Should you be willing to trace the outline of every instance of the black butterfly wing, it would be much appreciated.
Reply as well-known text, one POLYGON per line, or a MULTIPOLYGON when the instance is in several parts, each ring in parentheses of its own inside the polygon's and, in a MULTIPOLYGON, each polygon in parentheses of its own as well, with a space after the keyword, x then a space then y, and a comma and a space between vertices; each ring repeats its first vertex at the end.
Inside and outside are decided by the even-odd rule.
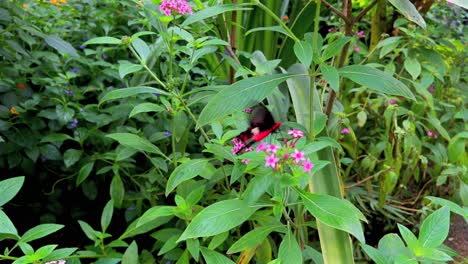
POLYGON ((256 105, 252 110, 250 118, 250 127, 253 128, 259 127, 260 131, 264 131, 269 129, 273 127, 275 124, 275 122, 272 115, 267 108, 263 105, 256 105))

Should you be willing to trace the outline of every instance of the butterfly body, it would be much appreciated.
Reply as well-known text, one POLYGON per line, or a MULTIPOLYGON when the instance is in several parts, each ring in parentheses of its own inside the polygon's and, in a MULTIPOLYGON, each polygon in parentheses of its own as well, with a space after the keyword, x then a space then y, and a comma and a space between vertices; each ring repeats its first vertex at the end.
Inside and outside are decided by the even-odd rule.
POLYGON ((265 106, 261 105, 258 105, 252 109, 250 120, 250 125, 248 129, 244 131, 238 136, 234 140, 234 142, 241 142, 243 146, 237 149, 233 152, 236 154, 240 152, 244 149, 249 147, 255 143, 261 141, 271 133, 277 130, 280 126, 282 122, 275 122, 271 114, 265 106))

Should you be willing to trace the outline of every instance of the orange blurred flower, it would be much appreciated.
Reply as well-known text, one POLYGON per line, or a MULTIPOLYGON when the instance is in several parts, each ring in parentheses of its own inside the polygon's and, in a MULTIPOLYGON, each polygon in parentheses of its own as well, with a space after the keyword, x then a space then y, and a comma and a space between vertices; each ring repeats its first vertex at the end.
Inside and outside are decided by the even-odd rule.
POLYGON ((27 86, 23 83, 19 83, 16 85, 18 89, 25 89, 26 87, 27 86))
POLYGON ((11 107, 10 109, 10 113, 14 115, 19 115, 20 113, 14 108, 16 107, 11 107))
POLYGON ((27 8, 27 5, 26 4, 22 4, 22 8, 25 9, 27 8))
POLYGON ((66 4, 67 2, 67 0, 60 0, 61 3, 66 4))
POLYGON ((91 86, 90 88, 89 86, 89 91, 92 92, 95 90, 93 86, 91 86))
POLYGON ((59 6, 57 5, 59 5, 61 4, 57 1, 59 0, 50 0, 51 4, 59 6))
POLYGON ((290 18, 286 15, 285 15, 281 18, 285 21, 288 21, 289 19, 290 18))

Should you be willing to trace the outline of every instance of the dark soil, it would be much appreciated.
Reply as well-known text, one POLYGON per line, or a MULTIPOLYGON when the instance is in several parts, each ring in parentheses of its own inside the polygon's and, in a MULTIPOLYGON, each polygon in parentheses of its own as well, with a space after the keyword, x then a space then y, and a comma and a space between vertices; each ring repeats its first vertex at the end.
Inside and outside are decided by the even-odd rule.
POLYGON ((460 256, 455 258, 455 261, 451 263, 468 263, 468 224, 461 216, 457 215, 451 224, 448 238, 445 242, 445 244, 453 249, 458 252, 460 256))

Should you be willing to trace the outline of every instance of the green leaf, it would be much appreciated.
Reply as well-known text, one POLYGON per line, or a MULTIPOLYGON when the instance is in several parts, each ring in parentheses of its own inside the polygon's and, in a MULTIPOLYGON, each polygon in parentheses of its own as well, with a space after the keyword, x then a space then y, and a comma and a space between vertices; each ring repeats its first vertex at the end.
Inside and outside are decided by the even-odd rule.
POLYGON ((101 218, 101 227, 103 232, 105 232, 107 229, 110 223, 112 218, 113 212, 114 207, 113 200, 109 200, 107 204, 105 205, 101 218))
POLYGON ((213 153, 218 160, 228 160, 232 162, 234 162, 235 158, 235 156, 232 152, 231 150, 230 150, 226 147, 219 144, 206 143, 204 146, 205 146, 205 150, 202 151, 205 152, 213 153))
POLYGON ((282 263, 303 263, 302 254, 301 250, 297 241, 294 235, 290 232, 288 232, 283 238, 283 239, 279 247, 278 254, 278 258, 281 262, 282 263))
POLYGON ((23 236, 21 237, 20 242, 26 243, 46 236, 59 230, 63 228, 64 226, 65 225, 53 224, 42 224, 32 228, 25 232, 23 236))
POLYGON ((389 74, 385 72, 372 68, 368 66, 356 65, 350 65, 352 66, 347 66, 340 69, 339 70, 340 75, 353 81, 361 85, 365 86, 374 91, 379 92, 390 95, 401 96, 408 98, 415 101, 415 97, 408 87, 398 80, 389 74))
POLYGON ((119 75, 121 79, 124 79, 125 76, 131 73, 137 72, 144 68, 143 67, 143 66, 139 64, 134 64, 128 61, 120 61, 119 68, 119 75))
POLYGON ((36 252, 34 252, 34 258, 40 259, 44 258, 50 254, 58 245, 45 245, 47 246, 43 246, 36 250, 36 252))
POLYGON ((39 148, 42 156, 48 160, 60 160, 62 159, 61 154, 57 147, 55 145, 51 144, 47 144, 45 145, 44 145, 39 148))
POLYGON ((74 57, 79 57, 79 55, 74 47, 69 43, 60 38, 59 36, 55 35, 46 35, 44 39, 48 45, 52 47, 62 54, 68 54, 74 57))
POLYGON ((66 134, 58 133, 52 133, 42 138, 40 142, 42 143, 49 142, 62 142, 66 140, 74 140, 72 137, 66 134))
POLYGON ((415 23, 425 30, 426 28, 426 24, 423 18, 419 13, 415 6, 408 0, 389 0, 390 3, 397 8, 397 10, 409 20, 415 23))
POLYGON ((242 198, 249 204, 254 204, 270 187, 274 182, 274 177, 271 176, 273 175, 268 174, 266 175, 259 175, 255 176, 252 180, 250 180, 245 191, 244 192, 242 198))
POLYGON ((229 234, 229 232, 224 232, 222 233, 217 235, 213 237, 208 246, 208 248, 213 250, 215 249, 223 243, 227 238, 229 234))
POLYGON ((463 164, 463 160, 465 160, 468 158, 468 154, 465 152, 466 140, 467 138, 468 140, 468 131, 464 131, 457 134, 453 137, 451 138, 447 147, 448 154, 449 158, 449 162, 463 164))
POLYGON ((14 225, 9 218, 3 211, 4 210, 0 210, 0 240, 2 240, 4 234, 12 235, 7 237, 18 239, 18 233, 14 225))
POLYGON ((431 124, 439 133, 442 137, 448 141, 452 140, 451 139, 450 136, 447 131, 441 124, 440 120, 439 120, 435 117, 429 114, 427 119, 431 124))
POLYGON ((136 242, 134 241, 132 241, 132 242, 128 248, 126 250, 123 256, 122 257, 122 264, 130 264, 139 263, 138 257, 138 247, 136 242))
POLYGON ((442 251, 435 248, 424 248, 419 251, 417 256, 420 258, 429 259, 429 260, 438 261, 442 261, 446 263, 449 261, 454 260, 449 255, 442 251))
POLYGON ((342 151, 342 148, 340 144, 334 140, 330 138, 324 138, 326 137, 323 138, 317 138, 316 141, 312 142, 308 144, 302 149, 305 154, 308 154, 316 152, 327 147, 330 147, 335 148, 341 151, 342 151))
POLYGON ((416 237, 409 229, 402 225, 401 224, 397 224, 399 230, 402 237, 410 250, 414 252, 420 248, 421 248, 420 244, 417 238, 416 237))
POLYGON ((167 216, 171 216, 175 214, 175 208, 177 207, 171 206, 154 206, 146 211, 138 220, 136 226, 137 227, 144 225, 158 218, 167 216))
POLYGON ((258 227, 246 234, 239 239, 228 249, 227 254, 231 254, 239 252, 249 248, 254 248, 258 245, 273 231, 278 232, 285 232, 286 228, 282 225, 270 225, 266 226, 258 227))
POLYGON ((142 103, 135 106, 129 115, 130 118, 140 113, 155 112, 164 112, 165 110, 165 108, 157 104, 151 103, 142 103))
POLYGON ((235 264, 235 263, 224 255, 217 252, 204 247, 200 247, 200 251, 201 251, 204 258, 206 262, 206 264, 235 264))
POLYGON ((49 261, 58 260, 64 259, 64 258, 69 256, 79 248, 60 248, 62 249, 57 249, 52 252, 46 256, 43 260, 49 262, 49 261))
POLYGON ((177 242, 192 238, 213 236, 227 231, 241 224, 248 219, 254 212, 260 208, 259 206, 249 206, 247 202, 236 199, 231 200, 224 200, 213 204, 204 209, 198 214, 194 218, 187 227, 177 242))
POLYGON ((91 226, 85 222, 80 220, 78 220, 78 222, 81 228, 85 234, 90 240, 94 241, 98 240, 97 239, 95 232, 91 226))
POLYGON ((397 256, 401 254, 405 254, 407 251, 407 249, 404 244, 400 237, 396 234, 392 233, 390 233, 381 238, 378 244, 378 248, 380 252, 382 252, 390 263, 393 263, 393 259, 397 256))
POLYGON ((245 36, 247 36, 252 33, 254 32, 263 31, 272 31, 284 34, 285 35, 292 39, 294 39, 294 36, 293 36, 281 26, 268 26, 266 27, 258 27, 248 30, 245 34, 245 36))
POLYGON ((465 218, 466 221, 468 218, 468 208, 465 207, 463 208, 457 204, 451 201, 437 197, 429 196, 424 197, 427 199, 428 199, 437 204, 448 207, 452 212, 456 213, 465 218))
POLYGON ((172 190, 173 190, 181 183, 185 181, 193 178, 206 172, 206 167, 209 163, 209 160, 205 159, 194 159, 183 163, 176 168, 171 174, 167 182, 166 187, 165 195, 168 196, 172 190))
POLYGON ((122 205, 125 195, 125 191, 123 183, 119 175, 115 174, 112 180, 110 187, 110 195, 115 205, 115 207, 120 208, 122 205))
POLYGON ((324 62, 333 57, 342 51, 342 48, 353 38, 349 37, 342 37, 337 39, 325 47, 324 50, 322 54, 321 61, 324 62))
POLYGON ((431 214, 424 220, 420 228, 419 241, 422 246, 426 248, 434 248, 440 246, 446 238, 447 238, 450 226, 450 213, 449 208, 444 206, 431 214))
POLYGON ((105 136, 113 139, 117 141, 122 145, 144 152, 154 153, 155 154, 164 155, 160 150, 160 149, 146 139, 130 133, 113 133, 105 136))
POLYGON ((176 242, 179 235, 173 235, 166 241, 160 250, 157 255, 159 256, 164 254, 168 252, 176 247, 177 247, 177 242, 176 242))
POLYGON ((7 179, 0 181, 0 207, 2 206, 11 200, 18 193, 22 186, 24 182, 25 177, 23 176, 19 176, 21 177, 16 177, 7 179))
POLYGON ((95 37, 97 38, 93 38, 83 43, 83 45, 100 44, 109 44, 118 45, 122 43, 122 42, 120 39, 112 37, 95 37))
POLYGON ((313 53, 312 49, 313 49, 312 45, 308 42, 304 41, 296 41, 293 48, 296 56, 299 60, 304 66, 305 68, 309 68, 312 62, 313 57, 313 53))
POLYGON ((197 239, 188 239, 186 240, 187 248, 188 250, 197 263, 199 258, 200 247, 199 240, 197 239))
POLYGON ((364 250, 367 255, 377 264, 390 264, 393 262, 387 261, 386 255, 385 257, 379 250, 378 250, 371 246, 365 244, 361 244, 361 246, 364 250))
POLYGON ((328 83, 333 90, 338 93, 339 91, 339 74, 336 68, 327 64, 324 63, 320 65, 320 69, 323 77, 328 83))
POLYGON ((146 62, 151 53, 151 51, 148 45, 142 40, 138 38, 135 38, 131 43, 131 44, 134 48, 140 57, 140 60, 141 58, 143 64, 146 64, 146 62))
POLYGON ((181 29, 191 24, 205 19, 211 17, 227 12, 237 10, 249 10, 252 8, 247 8, 245 4, 228 4, 224 5, 216 5, 206 8, 187 17, 184 22, 180 25, 181 29))
POLYGON ((325 224, 335 228, 349 233, 356 237, 360 242, 364 243, 365 240, 361 224, 359 220, 366 221, 364 215, 352 204, 347 200, 341 199, 331 196, 298 191, 303 201, 306 208, 312 215, 325 224))
POLYGON ((407 72, 412 76, 413 80, 416 80, 419 75, 420 75, 421 71, 421 66, 419 62, 414 58, 409 57, 405 59, 404 63, 404 67, 407 72))
POLYGON ((82 166, 78 174, 78 176, 76 180, 76 184, 77 186, 81 184, 90 174, 92 170, 94 165, 94 161, 92 161, 87 163, 83 166, 82 166))
POLYGON ((139 36, 152 35, 156 35, 157 33, 150 31, 142 31, 138 32, 132 35, 130 39, 131 42, 137 38, 141 37, 139 36))
POLYGON ((250 78, 239 81, 219 91, 205 107, 200 114, 197 126, 197 129, 204 125, 208 124, 219 118, 221 118, 236 111, 241 111, 259 102, 274 91, 275 88, 282 82, 295 75, 285 74, 277 74, 275 75, 268 75, 250 78))
POLYGON ((82 150, 72 149, 67 149, 69 150, 65 151, 63 158, 64 158, 64 163, 67 168, 68 168, 73 165, 80 160, 80 158, 82 154, 82 150))
POLYGON ((99 105, 103 104, 105 102, 112 100, 130 97, 133 96, 140 94, 153 94, 155 93, 163 95, 169 95, 168 93, 160 89, 155 88, 151 87, 141 86, 137 86, 139 87, 132 87, 119 89, 111 91, 104 95, 101 99, 99 103, 99 105))

